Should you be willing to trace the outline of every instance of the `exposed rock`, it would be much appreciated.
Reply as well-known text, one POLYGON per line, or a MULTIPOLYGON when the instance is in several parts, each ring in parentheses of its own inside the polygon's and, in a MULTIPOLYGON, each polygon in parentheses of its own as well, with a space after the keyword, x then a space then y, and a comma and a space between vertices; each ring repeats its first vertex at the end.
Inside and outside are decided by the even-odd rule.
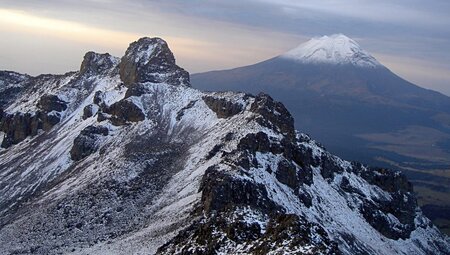
POLYGON ((133 96, 139 97, 140 96, 147 93, 147 89, 146 89, 145 85, 144 85, 140 83, 136 83, 128 85, 128 88, 125 94, 125 98, 127 98, 133 96))
POLYGON ((360 190, 355 187, 352 186, 349 181, 347 177, 343 176, 341 180, 340 187, 342 190, 348 193, 360 194, 358 195, 363 196, 365 195, 360 191, 360 190))
POLYGON ((45 112, 49 112, 54 111, 61 112, 67 109, 67 103, 59 98, 58 96, 54 95, 45 95, 40 98, 40 99, 37 105, 37 106, 45 112))
POLYGON ((94 95, 93 102, 95 104, 99 106, 103 106, 104 104, 104 92, 100 91, 96 91, 94 95))
POLYGON ((210 109, 216 113, 219 118, 226 118, 231 117, 237 114, 243 110, 241 105, 236 103, 233 103, 223 98, 219 98, 212 96, 204 96, 203 99, 205 103, 210 109))
POLYGON ((23 113, 9 114, 3 113, 2 119, 0 123, 0 130, 4 132, 5 136, 0 147, 7 148, 24 140, 29 136, 33 136, 37 135, 39 129, 44 129, 42 130, 48 131, 61 120, 58 114, 50 113, 46 113, 39 111, 33 114, 31 113, 23 113))
POLYGON ((274 101, 268 94, 261 93, 255 97, 255 101, 252 105, 250 110, 261 115, 263 117, 258 120, 262 126, 266 126, 269 128, 278 129, 282 133, 286 135, 290 139, 294 139, 295 137, 294 120, 291 115, 284 106, 284 105, 279 102, 274 101))
POLYGON ((98 142, 100 136, 107 136, 109 132, 108 128, 101 126, 88 126, 80 132, 80 134, 75 138, 74 143, 70 151, 71 159, 77 161, 82 159, 97 151, 99 146, 98 142))
MULTIPOLYGON (((404 208, 401 207, 392 212, 394 204, 388 203, 381 207, 373 203, 366 201, 361 208, 361 212, 364 217, 369 224, 383 235, 390 239, 397 240, 401 238, 405 239, 409 238, 411 233, 415 229, 414 220, 415 215, 409 215, 408 210, 401 210, 404 208), (411 218, 410 222, 396 222, 388 215, 394 215, 397 219, 404 218, 411 218), (398 214, 399 211, 408 214, 404 216, 398 214)), ((397 207, 396 203, 394 207, 397 207)), ((409 207, 404 209, 410 209, 409 207)))
POLYGON ((321 175, 326 179, 333 179, 335 174, 340 173, 341 173, 345 170, 343 168, 338 165, 335 159, 334 159, 329 155, 322 155, 321 160, 321 175))
POLYGON ((189 73, 175 64, 175 59, 166 42, 159 38, 150 38, 146 37, 138 40, 138 41, 131 43, 125 54, 122 58, 119 66, 120 77, 126 86, 130 86, 131 84, 147 82, 158 83, 164 82, 173 85, 189 85, 189 73))
POLYGON ((247 135, 239 141, 238 148, 240 150, 247 150, 253 153, 258 152, 256 151, 262 152, 266 152, 270 151, 270 147, 271 145, 268 137, 266 133, 263 132, 259 132, 255 134, 252 133, 247 135))
POLYGON ((288 214, 273 214, 264 222, 265 230, 256 222, 247 222, 242 219, 243 215, 238 214, 234 215, 229 212, 225 212, 217 215, 208 215, 208 218, 203 218, 196 222, 188 228, 182 231, 173 239, 168 243, 158 249, 158 254, 172 254, 177 253, 189 255, 198 254, 216 254, 218 250, 226 254, 282 254, 313 254, 336 255, 341 254, 336 243, 330 240, 325 230, 320 226, 310 223, 305 219, 296 215, 288 214), (180 253, 180 247, 184 248, 180 253), (303 247, 311 247, 309 250, 303 247), (241 249, 235 249, 236 246, 241 249))
POLYGON ((304 205, 309 208, 313 205, 312 202, 312 198, 311 196, 306 190, 302 189, 298 192, 297 196, 304 205))
POLYGON ((297 191, 300 185, 299 180, 297 174, 297 169, 295 165, 294 165, 290 162, 286 160, 283 160, 278 163, 278 167, 276 172, 276 178, 282 183, 286 185, 296 192, 297 194, 297 191))
POLYGON ((38 112, 37 114, 42 122, 42 129, 45 131, 50 131, 52 127, 59 123, 61 118, 60 114, 58 113, 51 112, 46 114, 44 113, 38 112))
POLYGON ((23 113, 16 113, 18 114, 4 116, 1 123, 2 124, 1 129, 5 134, 1 147, 6 148, 12 146, 10 145, 16 144, 22 141, 26 138, 31 135, 36 135, 38 130, 38 129, 42 129, 42 123, 39 119, 37 115, 33 115, 29 113, 21 114, 23 113))
POLYGON ((337 244, 330 240, 324 229, 319 226, 312 224, 305 219, 293 214, 279 214, 272 217, 267 225, 267 229, 262 241, 259 246, 256 247, 251 251, 255 254, 266 254, 278 247, 284 247, 285 251, 287 252, 291 251, 295 253, 297 247, 306 247, 313 244, 314 248, 310 250, 307 254, 342 254, 338 249, 337 244), (285 246, 285 240, 292 239, 288 246, 285 246))
POLYGON ((83 59, 83 61, 80 68, 80 73, 83 74, 95 75, 96 74, 101 74, 109 71, 116 66, 117 66, 118 62, 118 58, 114 57, 107 53, 103 54, 101 54, 90 51, 86 53, 83 59))
POLYGON ((84 120, 93 116, 94 116, 95 112, 94 113, 95 107, 95 106, 91 104, 88 105, 83 108, 83 115, 82 117, 84 120))
POLYGON ((184 116, 184 112, 189 109, 193 107, 197 101, 196 100, 192 100, 194 101, 191 101, 177 113, 176 119, 177 121, 182 120, 180 119, 184 116))
POLYGON ((97 114, 97 121, 100 122, 107 120, 108 120, 112 117, 108 114, 106 114, 101 111, 100 110, 97 114))
POLYGON ((138 122, 144 120, 145 116, 141 109, 132 102, 126 99, 117 102, 108 107, 103 108, 103 112, 111 115, 112 116, 110 120, 113 125, 119 126, 127 124, 129 122, 138 122))
POLYGON ((249 206, 259 208, 267 213, 282 210, 275 203, 268 198, 266 188, 262 185, 258 185, 254 183, 247 181, 235 179, 232 176, 218 170, 213 167, 211 167, 206 170, 202 180, 200 189, 202 192, 202 198, 201 198, 203 210, 208 213, 214 211, 224 211, 232 208, 236 206, 249 206))
POLYGON ((413 190, 412 184, 408 181, 405 175, 398 171, 394 171, 383 168, 369 168, 368 171, 362 171, 361 176, 371 184, 376 185, 380 187, 384 190, 390 192, 394 192, 398 190, 406 192, 412 192, 413 190))
POLYGON ((213 148, 208 154, 205 158, 207 160, 211 159, 212 158, 223 148, 224 144, 218 144, 213 147, 213 148))

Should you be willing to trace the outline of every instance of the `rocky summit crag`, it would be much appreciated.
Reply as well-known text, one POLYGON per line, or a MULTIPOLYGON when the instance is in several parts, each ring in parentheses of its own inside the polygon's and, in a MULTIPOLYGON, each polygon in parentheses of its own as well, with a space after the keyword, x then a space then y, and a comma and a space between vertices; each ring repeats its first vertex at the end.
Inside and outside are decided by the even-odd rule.
POLYGON ((265 94, 254 96, 242 93, 204 93, 190 87, 188 73, 177 65, 166 43, 160 38, 144 38, 132 43, 122 59, 105 54, 87 53, 79 71, 60 75, 43 75, 35 77, 8 72, 0 72, 0 90, 9 92, 0 95, 2 144, 0 158, 0 254, 404 254, 448 254, 450 250, 449 240, 420 211, 411 185, 401 173, 383 169, 374 169, 333 156, 309 137, 294 130, 294 120, 284 106, 265 94))

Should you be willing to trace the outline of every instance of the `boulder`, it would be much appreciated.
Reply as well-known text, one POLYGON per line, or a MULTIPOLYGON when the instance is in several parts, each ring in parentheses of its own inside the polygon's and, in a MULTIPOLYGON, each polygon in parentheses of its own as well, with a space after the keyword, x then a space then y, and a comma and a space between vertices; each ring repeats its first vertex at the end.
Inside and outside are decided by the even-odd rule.
POLYGON ((108 107, 103 108, 103 112, 111 115, 111 120, 112 124, 118 126, 127 124, 129 122, 138 122, 144 120, 145 116, 141 109, 131 101, 125 99, 117 102, 108 107))
POLYGON ((74 143, 70 151, 71 159, 77 161, 82 159, 97 151, 99 147, 99 141, 101 136, 107 136, 109 132, 108 128, 101 126, 88 126, 80 132, 80 134, 75 138, 74 143))
POLYGON ((37 106, 39 108, 45 112, 50 112, 52 111, 61 112, 67 109, 67 103, 59 98, 58 96, 54 95, 43 95, 39 100, 37 106))

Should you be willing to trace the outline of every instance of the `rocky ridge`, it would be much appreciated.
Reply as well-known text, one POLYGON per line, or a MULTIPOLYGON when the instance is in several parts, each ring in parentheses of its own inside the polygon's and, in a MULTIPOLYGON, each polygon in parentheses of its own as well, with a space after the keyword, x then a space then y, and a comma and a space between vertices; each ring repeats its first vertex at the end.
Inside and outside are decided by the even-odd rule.
POLYGON ((163 40, 158 38, 143 38, 131 44, 121 60, 107 54, 87 53, 79 71, 57 76, 50 75, 26 78, 34 80, 14 102, 7 103, 2 112, 1 126, 9 126, 5 138, 16 137, 14 141, 0 151, 0 191, 4 194, 0 199, 0 254, 116 254, 131 253, 186 254, 443 254, 450 252, 449 238, 440 233, 421 212, 415 199, 411 185, 401 173, 383 169, 372 169, 357 163, 345 161, 331 154, 309 137, 296 131, 293 118, 283 105, 264 94, 254 96, 242 93, 204 93, 190 87, 188 73, 176 65, 174 57, 163 40), (37 113, 58 115, 58 121, 47 127, 37 113), (9 120, 26 115, 35 122, 9 120), (28 125, 36 128, 27 133, 28 125))

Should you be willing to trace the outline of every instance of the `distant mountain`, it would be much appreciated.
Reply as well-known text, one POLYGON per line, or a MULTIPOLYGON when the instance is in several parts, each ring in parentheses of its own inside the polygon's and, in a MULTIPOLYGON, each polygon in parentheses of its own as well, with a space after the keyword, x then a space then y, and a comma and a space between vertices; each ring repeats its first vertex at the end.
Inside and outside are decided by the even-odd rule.
MULTIPOLYGON (((228 90, 254 93, 265 92, 284 103, 296 120, 295 127, 312 135, 332 152, 349 159, 357 160, 374 165, 387 166, 403 170, 415 183, 424 203, 437 203, 441 206, 448 206, 444 210, 450 211, 450 98, 437 92, 419 87, 401 78, 382 65, 353 40, 340 34, 315 38, 277 57, 252 65, 229 70, 210 72, 192 75, 191 79, 193 86, 205 91, 224 91, 228 90), (425 199, 429 192, 438 192, 445 202, 436 200, 436 194, 429 199, 425 199)), ((448 218, 449 228, 450 232, 450 218, 448 218)))
POLYGON ((358 163, 345 161, 331 154, 308 136, 295 130, 293 118, 283 105, 265 94, 253 95, 231 92, 202 92, 191 87, 189 74, 175 63, 175 59, 166 42, 159 38, 142 38, 131 44, 122 58, 90 52, 85 55, 79 71, 58 75, 26 76, 8 72, 2 74, 1 89, 18 88, 5 98, 1 93, 0 129, 4 137, 0 151, 0 254, 340 254, 449 254, 450 240, 435 227, 419 208, 411 185, 403 174, 383 168, 371 168, 358 163))
POLYGON ((375 58, 365 51, 353 40, 341 34, 337 34, 330 36, 325 36, 318 38, 314 38, 303 44, 281 55, 281 58, 289 59, 304 64, 321 64, 344 65, 351 65, 359 67, 376 68, 382 66, 375 58))

